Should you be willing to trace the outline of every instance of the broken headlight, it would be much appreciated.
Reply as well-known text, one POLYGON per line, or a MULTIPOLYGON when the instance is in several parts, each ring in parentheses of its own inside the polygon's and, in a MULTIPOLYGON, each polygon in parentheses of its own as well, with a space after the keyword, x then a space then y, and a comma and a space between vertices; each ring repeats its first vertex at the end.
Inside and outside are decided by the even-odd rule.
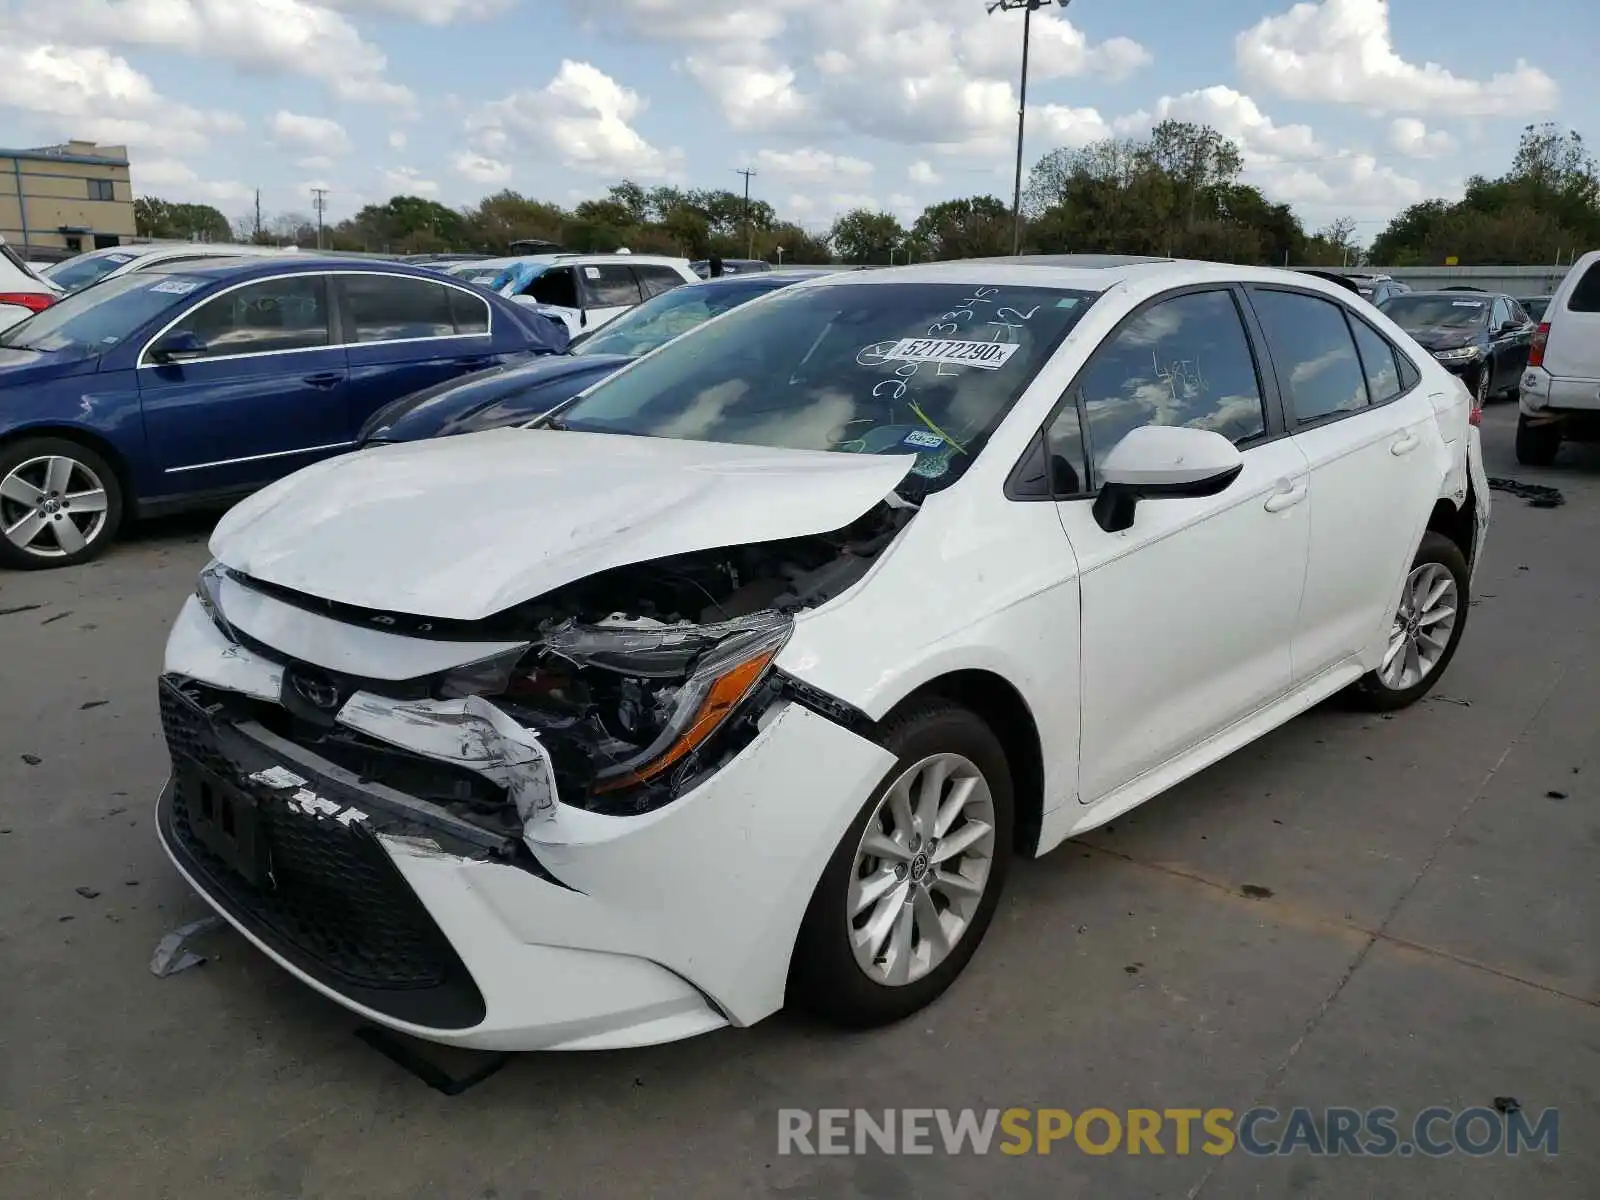
POLYGON ((222 611, 219 599, 220 584, 227 570, 219 560, 212 560, 199 574, 194 594, 217 629, 232 643, 239 640, 222 611))
POLYGON ((701 747, 762 682, 793 628, 790 616, 769 611, 722 623, 665 625, 655 621, 615 619, 590 625, 571 619, 548 629, 533 649, 514 663, 509 656, 464 666, 441 682, 441 694, 495 694, 517 709, 529 710, 533 727, 581 725, 595 731, 591 794, 613 792, 654 781, 701 747))

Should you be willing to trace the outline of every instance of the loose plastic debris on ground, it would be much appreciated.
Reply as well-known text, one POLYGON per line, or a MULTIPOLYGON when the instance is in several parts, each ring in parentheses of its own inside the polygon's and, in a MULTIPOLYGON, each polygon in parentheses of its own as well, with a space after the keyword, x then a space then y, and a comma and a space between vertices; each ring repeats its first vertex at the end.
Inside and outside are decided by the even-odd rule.
POLYGON ((156 947, 150 966, 151 972, 159 978, 165 978, 193 967, 203 965, 208 959, 189 949, 186 944, 189 939, 219 929, 223 923, 219 916, 209 916, 185 925, 163 937, 156 947))

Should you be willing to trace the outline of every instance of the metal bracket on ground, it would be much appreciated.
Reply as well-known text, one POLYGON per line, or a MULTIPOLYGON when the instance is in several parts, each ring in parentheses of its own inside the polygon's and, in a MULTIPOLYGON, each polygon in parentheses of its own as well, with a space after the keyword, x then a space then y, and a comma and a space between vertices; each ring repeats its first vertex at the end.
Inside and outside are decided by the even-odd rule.
POLYGON ((188 948, 187 943, 189 939, 216 930, 223 925, 222 917, 214 915, 187 924, 169 933, 162 938, 155 949, 150 965, 151 973, 160 978, 165 978, 190 968, 203 965, 208 959, 188 948))

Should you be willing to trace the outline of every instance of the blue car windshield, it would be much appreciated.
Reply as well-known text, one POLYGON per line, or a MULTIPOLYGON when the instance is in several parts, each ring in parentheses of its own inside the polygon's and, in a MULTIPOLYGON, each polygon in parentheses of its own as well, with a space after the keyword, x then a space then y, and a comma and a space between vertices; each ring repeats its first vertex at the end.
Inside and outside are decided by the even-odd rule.
POLYGON ((652 298, 612 321, 591 335, 578 340, 571 350, 573 355, 619 355, 630 358, 640 357, 725 312, 775 290, 770 281, 753 281, 747 285, 720 284, 707 286, 691 285, 676 288, 652 298))
POLYGON ((52 352, 71 351, 88 354, 104 353, 143 327, 149 320, 183 302, 185 296, 203 286, 202 280, 152 273, 138 273, 107 280, 96 286, 71 295, 0 334, 0 347, 52 352))
POLYGON ((943 488, 960 476, 1095 298, 1095 293, 1022 284, 826 283, 788 288, 676 340, 603 381, 551 416, 550 424, 562 429, 853 453, 917 455, 913 470, 923 490, 943 488))

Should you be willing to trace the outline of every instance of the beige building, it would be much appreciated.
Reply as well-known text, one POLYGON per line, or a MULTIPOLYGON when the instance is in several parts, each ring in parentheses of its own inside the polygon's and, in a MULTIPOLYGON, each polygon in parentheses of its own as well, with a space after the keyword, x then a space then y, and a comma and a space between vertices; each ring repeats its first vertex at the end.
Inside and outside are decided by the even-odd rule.
POLYGON ((31 149, 0 149, 0 235, 25 258, 48 260, 131 241, 136 233, 133 198, 126 147, 100 146, 90 142, 72 141, 62 145, 31 149))

